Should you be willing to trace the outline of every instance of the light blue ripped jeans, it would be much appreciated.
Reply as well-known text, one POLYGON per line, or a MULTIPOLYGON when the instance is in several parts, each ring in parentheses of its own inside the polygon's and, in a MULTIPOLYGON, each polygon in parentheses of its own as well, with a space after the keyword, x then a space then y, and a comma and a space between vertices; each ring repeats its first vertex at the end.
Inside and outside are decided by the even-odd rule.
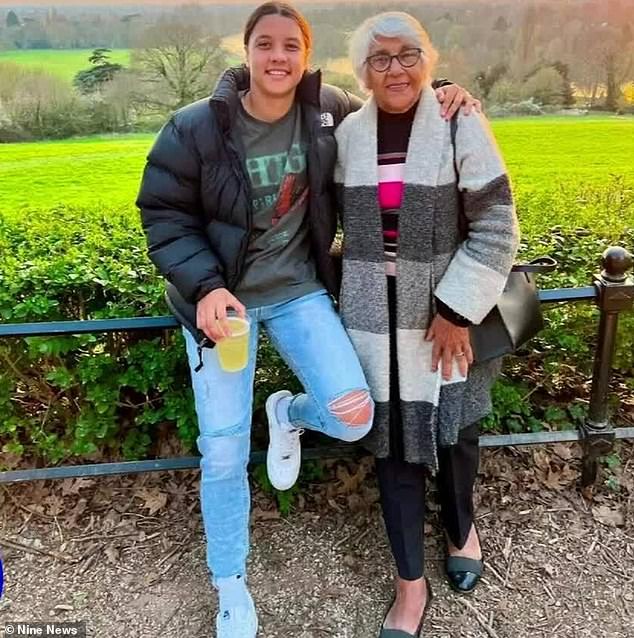
POLYGON ((203 367, 195 373, 199 360, 196 342, 189 332, 184 329, 200 433, 196 443, 201 454, 201 507, 207 542, 207 565, 216 579, 245 573, 249 544, 249 528, 250 496, 246 465, 249 459, 254 377, 259 328, 263 325, 273 344, 304 386, 305 394, 296 395, 290 404, 289 415, 292 424, 320 432, 345 441, 356 441, 368 433, 372 423, 372 409, 367 423, 351 426, 334 416, 328 406, 352 391, 369 391, 364 374, 352 345, 326 291, 317 291, 294 300, 247 310, 252 322, 248 366, 242 371, 230 374, 220 369, 215 349, 203 348, 203 367))

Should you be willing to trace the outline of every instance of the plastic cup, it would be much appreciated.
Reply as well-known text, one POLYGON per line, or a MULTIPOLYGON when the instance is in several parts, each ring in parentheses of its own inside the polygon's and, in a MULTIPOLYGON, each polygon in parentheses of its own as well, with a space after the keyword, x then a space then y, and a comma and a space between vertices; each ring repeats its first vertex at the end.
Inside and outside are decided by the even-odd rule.
POLYGON ((225 372, 237 372, 242 370, 247 366, 248 360, 249 346, 250 324, 249 320, 234 316, 228 316, 227 321, 231 331, 231 336, 218 341, 216 345, 220 366, 225 372))

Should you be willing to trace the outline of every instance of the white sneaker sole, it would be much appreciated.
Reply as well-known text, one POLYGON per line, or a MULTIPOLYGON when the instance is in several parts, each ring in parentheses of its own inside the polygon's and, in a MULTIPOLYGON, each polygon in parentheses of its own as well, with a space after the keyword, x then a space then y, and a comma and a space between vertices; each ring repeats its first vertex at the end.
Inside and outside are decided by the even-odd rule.
POLYGON ((278 426, 272 424, 278 424, 276 410, 278 401, 283 398, 293 396, 288 390, 282 390, 273 394, 268 397, 265 405, 267 417, 269 433, 269 444, 267 452, 267 472, 269 480, 275 489, 282 491, 290 489, 297 481, 301 464, 301 448, 300 446, 299 457, 297 464, 297 472, 295 477, 284 482, 279 481, 274 475, 272 471, 273 462, 271 460, 271 439, 278 434, 274 431, 278 426))

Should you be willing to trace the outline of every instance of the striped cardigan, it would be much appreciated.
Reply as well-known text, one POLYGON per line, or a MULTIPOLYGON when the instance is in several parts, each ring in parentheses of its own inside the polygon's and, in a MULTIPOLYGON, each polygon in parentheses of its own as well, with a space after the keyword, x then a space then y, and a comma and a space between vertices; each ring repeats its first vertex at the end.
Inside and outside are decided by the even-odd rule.
MULTIPOLYGON (((425 464, 434 473, 437 469, 437 447, 455 444, 460 430, 485 416, 491 410, 490 387, 501 366, 499 360, 472 366, 466 379, 460 375, 456 365, 449 383, 431 371, 432 344, 423 339, 435 311, 434 295, 471 322, 478 324, 494 306, 503 289, 517 250, 519 232, 508 176, 486 120, 482 115, 459 116, 456 138, 456 176, 449 123, 442 119, 432 88, 425 88, 414 120, 406 159, 404 198, 399 214, 399 238, 396 264, 397 282, 397 345, 404 457, 408 462, 425 464), (468 239, 461 243, 458 227, 459 189, 462 193, 464 210, 469 222, 468 239)), ((389 456, 390 349, 385 261, 380 212, 377 195, 377 104, 371 97, 360 110, 349 115, 337 129, 338 155, 335 180, 342 189, 343 249, 343 272, 340 305, 342 319, 363 366, 376 404, 374 427, 364 442, 377 457, 389 456)))

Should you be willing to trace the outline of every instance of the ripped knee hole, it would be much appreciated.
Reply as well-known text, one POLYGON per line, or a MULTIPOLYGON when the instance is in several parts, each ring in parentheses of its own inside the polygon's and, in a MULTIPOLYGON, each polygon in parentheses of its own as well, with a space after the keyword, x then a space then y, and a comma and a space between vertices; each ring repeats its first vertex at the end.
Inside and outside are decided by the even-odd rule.
POLYGON ((372 400, 368 391, 364 390, 356 390, 348 393, 330 402, 328 406, 330 413, 343 423, 350 426, 363 426, 367 425, 372 415, 372 400))

